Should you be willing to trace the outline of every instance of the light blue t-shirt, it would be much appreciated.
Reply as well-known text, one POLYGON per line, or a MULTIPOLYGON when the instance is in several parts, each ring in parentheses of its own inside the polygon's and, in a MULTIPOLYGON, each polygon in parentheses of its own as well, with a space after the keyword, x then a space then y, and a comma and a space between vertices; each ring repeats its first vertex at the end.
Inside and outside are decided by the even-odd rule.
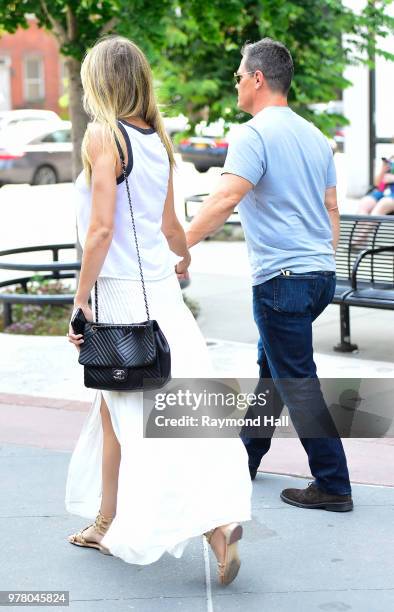
POLYGON ((335 263, 330 219, 324 201, 326 188, 336 186, 336 175, 332 151, 326 138, 315 126, 295 113, 288 107, 272 106, 262 110, 249 121, 236 129, 231 138, 223 172, 240 176, 251 182, 255 186, 239 203, 238 209, 247 244, 254 285, 264 282, 286 270, 298 273, 314 271, 335 271, 335 263))

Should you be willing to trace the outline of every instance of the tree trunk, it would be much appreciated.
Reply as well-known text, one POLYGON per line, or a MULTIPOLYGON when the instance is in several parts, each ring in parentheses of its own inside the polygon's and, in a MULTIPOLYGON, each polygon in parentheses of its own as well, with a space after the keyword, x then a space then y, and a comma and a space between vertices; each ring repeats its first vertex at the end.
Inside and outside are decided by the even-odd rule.
POLYGON ((82 141, 86 128, 88 122, 88 118, 83 108, 82 100, 83 98, 83 90, 80 75, 81 62, 72 57, 66 57, 66 65, 69 82, 69 105, 70 117, 72 124, 72 132, 73 154, 72 164, 73 168, 73 179, 75 180, 82 169, 81 150, 82 141))
MULTIPOLYGON (((73 180, 75 180, 82 169, 81 148, 82 141, 86 128, 88 122, 88 118, 83 108, 82 100, 83 98, 83 90, 80 75, 81 62, 72 57, 67 57, 65 61, 69 82, 69 107, 70 117, 72 124, 72 137, 73 149, 72 160, 73 180)), ((77 250, 77 260, 81 262, 82 256, 82 249, 77 236, 76 246, 77 250)), ((77 272, 76 277, 78 283, 79 274, 77 272)))

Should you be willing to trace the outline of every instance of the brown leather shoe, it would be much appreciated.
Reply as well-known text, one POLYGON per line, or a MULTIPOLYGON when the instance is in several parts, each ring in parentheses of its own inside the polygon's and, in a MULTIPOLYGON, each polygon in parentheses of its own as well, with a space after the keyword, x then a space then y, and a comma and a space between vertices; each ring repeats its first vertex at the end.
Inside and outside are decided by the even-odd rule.
POLYGON ((317 487, 315 483, 310 483, 306 489, 289 488, 282 491, 281 498, 284 502, 298 507, 314 509, 324 509, 328 511, 341 512, 345 512, 353 510, 353 503, 351 495, 338 495, 326 493, 317 487))

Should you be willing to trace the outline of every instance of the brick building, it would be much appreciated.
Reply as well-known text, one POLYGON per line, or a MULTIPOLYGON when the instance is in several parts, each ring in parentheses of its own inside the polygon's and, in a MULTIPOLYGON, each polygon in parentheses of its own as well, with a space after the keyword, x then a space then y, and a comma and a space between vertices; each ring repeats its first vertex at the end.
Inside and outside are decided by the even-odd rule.
POLYGON ((63 65, 56 40, 52 34, 37 26, 36 19, 32 16, 28 21, 29 25, 28 29, 19 28, 14 34, 5 34, 0 37, 0 110, 5 110, 27 108, 38 108, 60 112, 59 99, 63 92, 63 65))

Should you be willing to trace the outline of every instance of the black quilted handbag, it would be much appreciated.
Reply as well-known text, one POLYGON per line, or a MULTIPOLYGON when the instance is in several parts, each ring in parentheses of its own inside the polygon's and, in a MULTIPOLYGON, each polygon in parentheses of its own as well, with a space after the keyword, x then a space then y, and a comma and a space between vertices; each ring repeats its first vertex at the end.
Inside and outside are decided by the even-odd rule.
POLYGON ((79 361, 84 367, 84 383, 86 387, 105 390, 122 391, 130 391, 159 388, 165 385, 171 378, 171 362, 170 349, 166 339, 157 322, 150 319, 149 310, 139 250, 130 191, 123 153, 118 142, 118 145, 130 208, 132 227, 134 237, 146 312, 147 320, 141 323, 121 324, 107 324, 98 321, 98 289, 96 280, 95 287, 95 322, 89 322, 85 319, 83 329, 84 341, 80 346, 79 361))

